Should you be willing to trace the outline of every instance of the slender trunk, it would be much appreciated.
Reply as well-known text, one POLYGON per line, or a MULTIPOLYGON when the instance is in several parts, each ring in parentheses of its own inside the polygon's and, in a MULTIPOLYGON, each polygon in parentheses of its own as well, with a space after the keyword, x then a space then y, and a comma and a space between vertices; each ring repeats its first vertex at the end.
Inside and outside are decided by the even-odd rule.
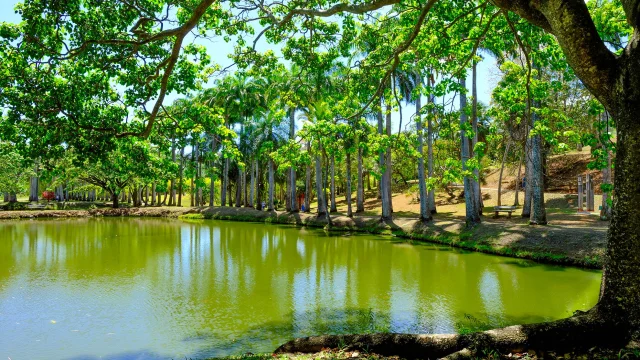
POLYGON ((524 202, 523 206, 522 217, 530 217, 531 212, 531 208, 533 187, 533 181, 531 181, 532 176, 533 172, 533 159, 531 151, 532 138, 527 135, 527 138, 525 144, 524 156, 525 158, 525 173, 524 202))
POLYGON ((239 168, 236 180, 236 189, 235 206, 237 207, 241 207, 242 184, 242 178, 241 171, 239 168))
MULTIPOLYGON (((311 165, 309 162, 306 166, 305 192, 305 196, 304 201, 305 212, 308 213, 310 212, 311 192, 311 165)), ((308 140, 306 147, 308 155, 310 152, 310 143, 308 140)))
MULTIPOLYGON (((169 199, 169 206, 175 206, 176 204, 176 198, 175 181, 175 177, 170 178, 170 189, 171 195, 169 199)), ((176 163, 176 149, 175 136, 175 132, 172 138, 172 144, 171 148, 172 158, 172 163, 176 163)))
MULTIPOLYGON (((434 177, 434 169, 433 146, 433 126, 432 121, 433 113, 431 112, 428 117, 427 122, 427 162, 428 178, 431 179, 434 177)), ((430 188, 428 193, 428 197, 427 206, 431 214, 435 214, 437 212, 435 200, 435 188, 430 188)), ((429 82, 432 88, 434 87, 434 79, 431 73, 429 76, 429 82)), ((429 97, 429 103, 431 104, 435 103, 435 96, 430 94, 429 97)))
POLYGON ((178 202, 177 206, 181 207, 182 205, 183 184, 184 163, 184 147, 181 148, 180 157, 179 180, 178 187, 178 202))
POLYGON ((346 158, 346 191, 345 191, 347 206, 347 214, 348 218, 353 216, 352 209, 352 200, 351 177, 351 153, 347 151, 346 158))
POLYGON ((4 192, 3 195, 3 202, 9 202, 9 194, 8 192, 4 192))
POLYGON ((224 161, 223 170, 223 180, 221 186, 221 206, 226 206, 226 200, 228 184, 228 177, 229 163, 229 159, 225 157, 224 161))
POLYGON ((244 197, 244 207, 249 207, 248 193, 247 178, 247 172, 246 167, 242 172, 242 178, 244 197))
POLYGON ((316 177, 317 199, 317 215, 326 215, 327 211, 325 198, 323 186, 321 157, 322 151, 322 145, 319 140, 319 148, 315 158, 316 168, 316 177))
MULTIPOLYGON (((289 183, 289 187, 290 195, 289 193, 290 201, 290 211, 295 212, 299 211, 297 201, 296 175, 296 169, 293 167, 290 168, 289 183)), ((295 141, 295 108, 292 108, 290 111, 289 137, 291 141, 295 141)))
MULTIPOLYGON (((386 183, 385 187, 387 191, 387 199, 390 217, 393 212, 392 187, 392 158, 391 145, 389 145, 386 150, 385 163, 385 169, 384 178, 386 183)), ((386 122, 386 133, 389 138, 391 138, 391 105, 387 103, 386 122)), ((391 142, 388 143, 391 144, 391 142)))
POLYGON ((154 206, 155 206, 156 202, 156 182, 152 183, 152 194, 151 205, 154 206))
POLYGON ((256 204, 256 208, 259 210, 263 210, 262 201, 262 194, 260 186, 261 188, 262 179, 259 167, 259 162, 256 162, 256 199, 257 197, 256 204))
POLYGON ((357 196, 356 213, 360 213, 364 212, 364 195, 363 172, 363 166, 362 149, 358 146, 358 153, 357 157, 358 167, 357 192, 357 196))
POLYGON ((330 184, 330 189, 331 203, 330 212, 333 213, 337 212, 336 195, 335 174, 335 157, 332 153, 331 157, 330 162, 330 171, 331 175, 330 184))
MULTIPOLYGON (((467 106, 467 99, 465 91, 466 87, 466 78, 460 78, 461 91, 460 96, 460 108, 461 112, 460 119, 461 153, 462 171, 467 171, 467 162, 471 154, 470 149, 469 140, 464 129, 468 124, 468 117, 465 110, 467 106)), ((477 206, 478 203, 471 177, 465 175, 463 179, 464 185, 464 192, 466 212, 466 217, 465 217, 467 226, 473 226, 481 222, 480 215, 477 206)))
MULTIPOLYGON (((497 195, 497 206, 501 206, 502 184, 503 174, 506 161, 508 153, 509 153, 510 143, 508 140, 505 147, 505 152, 504 152, 500 170, 499 177, 497 195)), ((516 186, 517 188, 517 183, 516 186)))
POLYGON ((253 160, 252 163, 251 173, 250 180, 250 190, 248 206, 250 207, 254 207, 255 189, 255 185, 257 164, 257 160, 253 160))
POLYGON ((518 163, 518 170, 516 182, 515 187, 515 193, 514 206, 519 206, 519 190, 521 186, 521 171, 523 164, 524 158, 524 154, 520 157, 520 161, 518 163))
MULTIPOLYGON (((386 169, 385 168, 385 153, 383 149, 380 149, 379 154, 379 167, 382 174, 378 187, 382 205, 382 212, 381 216, 383 220, 392 218, 391 211, 389 205, 389 199, 387 193, 388 190, 386 186, 387 184, 385 180, 386 169)), ((383 116, 382 112, 378 112, 378 131, 380 135, 384 135, 383 120, 383 116)))
POLYGON ((35 175, 30 178, 30 190, 29 201, 33 201, 36 202, 39 200, 38 195, 39 182, 38 171, 38 164, 37 161, 34 167, 35 175))
POLYGON ((274 192, 275 188, 274 175, 274 167, 273 160, 269 158, 268 163, 268 180, 269 184, 268 201, 268 211, 273 211, 274 209, 274 192))
MULTIPOLYGON (((472 73, 472 128, 474 133, 473 135, 472 144, 473 156, 479 160, 479 155, 476 149, 476 145, 478 141, 478 122, 477 99, 477 62, 473 60, 472 73)), ((475 178, 473 182, 477 204, 476 206, 480 214, 482 214, 483 203, 480 182, 480 173, 478 167, 473 170, 475 178)))
MULTIPOLYGON (((417 150, 419 154, 418 163, 419 200, 420 206, 420 221, 427 221, 431 219, 431 214, 428 207, 427 198, 427 189, 425 175, 423 144, 423 128, 422 119, 420 115, 421 103, 421 95, 419 95, 416 100, 416 111, 415 116, 418 140, 418 145, 417 150)), ((421 83, 420 75, 416 73, 416 83, 421 83)))

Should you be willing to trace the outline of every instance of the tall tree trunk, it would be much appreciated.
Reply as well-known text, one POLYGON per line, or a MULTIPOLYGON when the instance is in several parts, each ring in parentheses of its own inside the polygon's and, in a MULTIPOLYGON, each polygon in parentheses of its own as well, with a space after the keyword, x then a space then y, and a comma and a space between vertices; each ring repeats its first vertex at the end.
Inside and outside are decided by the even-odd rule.
POLYGON ((153 207, 156 203, 156 184, 154 181, 152 184, 152 195, 151 204, 153 207))
POLYGON ((261 192, 262 177, 260 172, 259 163, 260 162, 256 161, 256 208, 259 210, 263 210, 262 201, 262 190, 261 192))
MULTIPOLYGON (((466 164, 470 156, 471 152, 470 151, 469 139, 464 129, 468 124, 468 117, 464 109, 467 107, 466 84, 466 79, 462 76, 460 79, 461 90, 460 97, 460 112, 461 110, 460 120, 461 152, 462 170, 466 172, 467 168, 466 164)), ((481 222, 480 213, 477 207, 478 203, 471 177, 465 175, 463 179, 464 185, 464 192, 466 212, 466 217, 465 217, 467 226, 473 226, 481 222)))
POLYGON ((357 159, 358 165, 357 163, 358 168, 357 191, 357 196, 356 213, 364 213, 364 194, 363 171, 363 159, 362 148, 358 147, 357 159))
POLYGON ((347 206, 347 214, 348 218, 353 216, 352 209, 352 199, 351 176, 351 153, 347 151, 346 158, 346 191, 345 191, 347 206))
MULTIPOLYGON (((386 186, 387 184, 385 180, 386 169, 385 166, 385 153, 383 149, 380 149, 379 154, 379 167, 382 174, 380 181, 379 180, 378 185, 382 206, 382 212, 381 216, 383 220, 390 219, 392 215, 389 204, 388 190, 386 186)), ((378 131, 380 135, 384 135, 383 115, 381 111, 378 114, 378 131)))
MULTIPOLYGON (((386 183, 385 185, 387 192, 387 199, 389 210, 390 217, 393 212, 392 186, 392 156, 391 145, 389 145, 386 150, 385 163, 385 167, 384 178, 386 183)), ((386 114, 386 135, 391 139, 391 105, 387 103, 386 114)), ((388 143, 391 144, 391 142, 388 143)))
MULTIPOLYGON (((543 225, 547 224, 544 194, 543 153, 542 138, 540 134, 537 134, 532 137, 531 148, 533 175, 527 179, 527 182, 531 182, 532 189, 531 198, 531 203, 530 224, 537 225, 543 225)), ((533 116, 534 125, 537 119, 537 115, 535 113, 533 116)))
POLYGON ((268 180, 269 184, 268 201, 268 211, 273 211, 274 209, 274 193, 275 189, 274 172, 274 167, 273 160, 269 158, 268 161, 268 180))
MULTIPOLYGON (((310 213, 311 191, 312 191, 311 184, 311 165, 309 162, 306 166, 305 192, 304 204, 306 213, 310 213)), ((306 149, 308 154, 310 154, 310 143, 311 142, 307 141, 306 149)))
POLYGON ((333 213, 337 212, 336 195, 335 174, 335 157, 332 153, 331 157, 330 162, 330 172, 331 176, 330 183, 330 189, 331 203, 330 212, 333 213))
MULTIPOLYGON (((478 141, 478 128, 477 83, 477 62, 473 60, 472 71, 472 128, 474 133, 473 135, 472 144, 473 156, 479 160, 479 155, 476 150, 476 145, 478 141)), ((483 203, 480 182, 480 173, 478 168, 475 168, 473 172, 474 172, 475 179, 473 179, 473 184, 476 197, 477 204, 476 206, 480 214, 482 214, 483 203)))
POLYGON ((9 194, 8 192, 4 192, 3 195, 3 201, 6 202, 4 203, 9 202, 9 194))
POLYGON ((38 171, 39 172, 38 166, 39 168, 37 161, 34 166, 35 176, 30 177, 30 190, 29 201, 33 201, 36 202, 40 199, 38 197, 39 183, 38 171))
POLYGON ((182 147, 180 153, 180 164, 179 173, 178 194, 178 201, 177 206, 181 207, 182 205, 183 184, 184 163, 184 147, 182 147))
POLYGON ((327 215, 327 210, 323 182, 321 158, 322 154, 322 145, 320 141, 318 141, 319 147, 315 160, 316 174, 317 201, 317 215, 327 215))
MULTIPOLYGON (((431 110, 427 120, 427 158, 428 178, 431 179, 434 177, 434 169, 433 146, 433 127, 432 120, 433 114, 431 110)), ((427 206, 431 214, 435 214, 437 212, 435 200, 435 188, 430 188, 428 193, 428 197, 427 206)), ((432 89, 435 85, 435 79, 433 78, 433 74, 429 73, 429 80, 430 86, 432 89)), ((430 104, 435 103, 435 96, 432 94, 430 94, 428 99, 430 104)))
POLYGON ((254 207, 255 190, 256 170, 256 160, 252 160, 251 163, 250 185, 250 186, 248 202, 248 207, 254 207))
POLYGON ((228 183, 228 181, 229 159, 225 157, 224 161, 223 170, 223 180, 221 186, 221 206, 226 206, 226 205, 228 183))
MULTIPOLYGON (((176 204, 176 198, 175 181, 175 177, 170 178, 170 190, 171 194, 169 200, 169 206, 175 206, 176 204)), ((171 147, 172 159, 172 163, 176 163, 176 150, 175 135, 175 131, 172 137, 172 143, 171 147)))
POLYGON ((525 174, 524 201, 522 213, 522 217, 530 217, 531 211, 532 202, 533 182, 530 180, 533 176, 533 170, 532 144, 532 140, 528 133, 525 145, 524 155, 525 159, 525 174))
MULTIPOLYGON (((509 151, 510 145, 510 141, 506 142, 505 150, 501 164, 501 168, 500 169, 498 186, 497 199, 497 206, 501 206, 502 184, 503 174, 506 161, 509 151)), ((516 189, 517 187, 518 183, 516 181, 516 189)))
MULTIPOLYGON (((427 189, 425 175, 423 143, 423 128, 422 119, 420 113, 421 107, 421 95, 420 91, 415 103, 416 109, 415 116, 418 140, 418 146, 417 150, 419 154, 418 163, 419 200, 420 204, 420 221, 424 222, 431 219, 431 213, 428 208, 427 189)), ((416 73, 415 78, 416 84, 421 84, 421 76, 416 73)))
POLYGON ((525 154, 522 154, 518 163, 518 170, 516 182, 515 187, 515 192, 514 205, 512 206, 519 206, 519 190, 521 186, 521 171, 523 164, 525 154))
POLYGON ((247 173, 246 166, 245 168, 242 172, 242 178, 244 197, 244 207, 249 207, 248 193, 247 178, 247 173))
MULTIPOLYGON (((295 212, 299 211, 297 200, 296 175, 296 171, 295 167, 290 167, 289 182, 290 211, 295 212)), ((289 137, 291 141, 295 141, 295 108, 290 109, 289 137)))
POLYGON ((637 117, 640 112, 640 90, 637 90, 640 83, 640 73, 636 71, 634 75, 624 74, 632 78, 620 80, 621 86, 631 87, 618 96, 618 112, 609 111, 616 122, 617 132, 614 189, 614 202, 611 222, 607 236, 606 257, 607 261, 604 270, 602 295, 598 305, 599 310, 603 310, 607 319, 621 324, 616 327, 623 329, 627 326, 636 331, 636 336, 640 335, 640 275, 640 205, 640 192, 637 187, 640 182, 640 124, 637 117))
POLYGON ((241 207, 242 184, 242 180, 241 171, 239 168, 236 180, 236 189, 235 206, 237 207, 241 207))

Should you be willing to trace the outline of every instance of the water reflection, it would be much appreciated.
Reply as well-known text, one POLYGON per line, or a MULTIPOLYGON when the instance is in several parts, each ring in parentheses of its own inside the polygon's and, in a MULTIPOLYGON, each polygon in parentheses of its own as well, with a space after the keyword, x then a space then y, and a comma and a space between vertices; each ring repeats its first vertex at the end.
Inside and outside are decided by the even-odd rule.
POLYGON ((76 219, 0 223, 0 355, 14 359, 131 358, 199 357, 269 351, 289 338, 316 334, 390 331, 397 332, 446 332, 467 331, 517 323, 543 321, 567 316, 576 310, 590 308, 597 299, 600 273, 574 269, 553 272, 551 267, 529 263, 513 264, 502 258, 473 253, 465 254, 426 244, 416 246, 369 236, 346 237, 317 231, 265 225, 208 221, 196 223, 157 219, 76 219))

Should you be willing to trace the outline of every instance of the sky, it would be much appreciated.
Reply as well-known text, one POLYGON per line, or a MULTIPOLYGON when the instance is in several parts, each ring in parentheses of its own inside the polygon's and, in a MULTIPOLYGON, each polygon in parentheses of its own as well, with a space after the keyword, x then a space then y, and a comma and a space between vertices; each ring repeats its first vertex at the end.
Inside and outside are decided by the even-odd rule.
MULTIPOLYGON (((477 84, 478 88, 478 99, 480 102, 488 105, 490 103, 491 93, 499 78, 499 70, 497 67, 495 59, 488 57, 478 64, 477 84)), ((221 37, 213 40, 200 38, 194 42, 206 46, 208 54, 211 56, 212 61, 224 68, 234 63, 228 57, 233 51, 234 44, 225 42, 221 37)), ((7 22, 16 23, 21 21, 20 15, 15 14, 14 8, 19 0, 0 0, 0 22, 7 22)), ((257 46, 257 51, 273 50, 275 54, 280 54, 281 47, 276 44, 268 44, 263 37, 257 46)), ((414 106, 409 106, 403 105, 403 127, 408 124, 411 116, 415 111, 414 106)), ((393 132, 397 132, 400 118, 399 112, 392 113, 392 126, 393 132)), ((171 93, 165 97, 165 105, 171 104, 176 99, 183 97, 181 94, 171 93)), ((193 37, 185 39, 185 45, 194 41, 193 37)), ((470 80, 466 82, 470 90, 471 82, 470 80)), ((427 100, 423 99, 423 105, 427 100)), ((297 124, 298 129, 301 124, 297 124)))

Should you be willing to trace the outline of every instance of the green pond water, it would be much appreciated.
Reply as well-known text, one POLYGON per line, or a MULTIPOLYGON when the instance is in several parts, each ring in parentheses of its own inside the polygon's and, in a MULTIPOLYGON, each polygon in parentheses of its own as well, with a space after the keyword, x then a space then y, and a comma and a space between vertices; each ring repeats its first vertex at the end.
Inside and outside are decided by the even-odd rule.
POLYGON ((601 272, 551 266, 423 244, 412 245, 391 237, 364 235, 328 234, 322 231, 251 223, 204 221, 198 223, 159 219, 76 219, 62 220, 0 222, 0 359, 110 359, 203 358, 233 354, 269 352, 290 338, 325 333, 401 332, 410 333, 449 333, 557 319, 588 308, 596 302, 601 272))

